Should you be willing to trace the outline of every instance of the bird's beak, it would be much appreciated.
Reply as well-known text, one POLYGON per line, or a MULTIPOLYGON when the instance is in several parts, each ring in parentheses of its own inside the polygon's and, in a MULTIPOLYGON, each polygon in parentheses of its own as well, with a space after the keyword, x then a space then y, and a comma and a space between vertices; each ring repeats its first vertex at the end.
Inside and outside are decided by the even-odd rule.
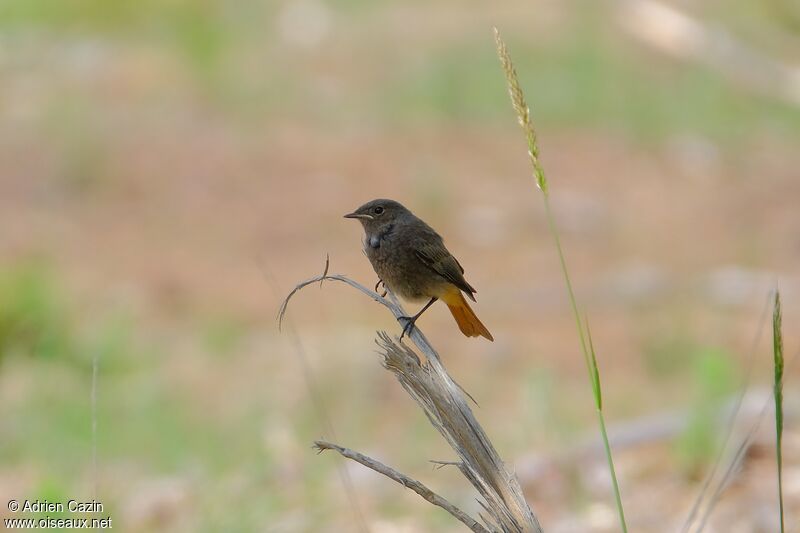
POLYGON ((355 212, 344 215, 344 218, 363 219, 366 219, 371 220, 375 218, 368 214, 362 214, 355 212))

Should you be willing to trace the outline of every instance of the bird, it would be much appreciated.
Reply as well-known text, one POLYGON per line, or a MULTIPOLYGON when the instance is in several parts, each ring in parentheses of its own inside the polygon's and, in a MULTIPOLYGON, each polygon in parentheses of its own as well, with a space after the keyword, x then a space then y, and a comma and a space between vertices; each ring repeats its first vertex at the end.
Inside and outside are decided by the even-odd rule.
POLYGON ((451 312, 461 332, 468 337, 482 336, 490 341, 494 340, 492 335, 472 310, 464 295, 475 301, 476 289, 465 280, 463 267, 445 246, 443 238, 430 226, 397 201, 386 199, 375 199, 364 204, 344 217, 357 220, 362 224, 365 234, 363 243, 365 253, 379 278, 377 288, 381 283, 393 292, 409 302, 428 301, 416 315, 407 317, 400 339, 414 327, 417 319, 438 300, 442 300, 451 312))

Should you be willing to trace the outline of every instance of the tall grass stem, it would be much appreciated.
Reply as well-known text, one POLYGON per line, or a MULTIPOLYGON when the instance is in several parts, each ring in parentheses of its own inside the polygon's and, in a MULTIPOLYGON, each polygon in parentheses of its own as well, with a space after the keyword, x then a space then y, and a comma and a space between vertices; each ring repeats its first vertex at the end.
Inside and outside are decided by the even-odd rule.
POLYGON ((98 368, 99 364, 97 351, 93 352, 92 363, 91 392, 90 394, 91 414, 91 434, 92 474, 92 483, 93 499, 98 501, 98 475, 97 452, 97 394, 98 368))
POLYGON ((774 390, 775 412, 777 473, 780 520, 780 531, 783 533, 785 528, 784 521, 784 506, 782 484, 782 444, 783 422, 783 384, 784 362, 782 334, 782 316, 780 294, 776 289, 773 316, 773 345, 774 367, 774 390))
POLYGON ((602 409, 602 401, 598 368, 594 351, 587 342, 588 330, 588 322, 585 331, 579 314, 578 307, 556 224, 549 201, 549 186, 540 159, 535 130, 532 124, 529 108, 527 104, 507 47, 498 30, 494 27, 494 32, 498 55, 505 75, 512 104, 524 133, 528 147, 528 153, 536 183, 542 194, 548 226, 556 247, 562 272, 565 282, 569 300, 581 345, 581 349, 590 379, 607 460, 613 485, 615 500, 621 528, 623 532, 627 533, 627 526, 621 497, 602 409))

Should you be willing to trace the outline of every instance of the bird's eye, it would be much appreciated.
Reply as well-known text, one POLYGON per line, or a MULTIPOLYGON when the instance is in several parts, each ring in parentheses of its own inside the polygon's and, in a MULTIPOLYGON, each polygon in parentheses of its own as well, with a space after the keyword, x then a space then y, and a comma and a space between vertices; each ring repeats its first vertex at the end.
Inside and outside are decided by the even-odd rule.
POLYGON ((374 214, 379 215, 383 213, 384 212, 384 208, 382 206, 378 206, 373 209, 374 214))

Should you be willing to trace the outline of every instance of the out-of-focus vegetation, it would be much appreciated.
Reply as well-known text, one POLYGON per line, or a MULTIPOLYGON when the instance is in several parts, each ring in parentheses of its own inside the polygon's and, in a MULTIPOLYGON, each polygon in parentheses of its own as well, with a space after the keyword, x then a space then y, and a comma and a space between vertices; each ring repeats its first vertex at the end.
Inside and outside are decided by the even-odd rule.
MULTIPOLYGON (((409 28, 406 36, 402 18, 414 16, 391 3, 344 2, 340 4, 306 1, 276 3, 257 0, 162 1, 158 0, 108 2, 87 0, 66 3, 55 0, 8 0, 0 8, 0 19, 8 44, 46 33, 53 46, 115 47, 120 54, 155 54, 173 61, 196 77, 191 86, 242 120, 297 117, 334 128, 344 124, 372 123, 383 127, 412 126, 421 122, 464 122, 483 127, 499 127, 507 121, 508 109, 497 96, 503 87, 492 50, 485 44, 491 33, 468 19, 464 31, 448 34, 423 52, 412 47, 414 35, 436 39, 434 23, 409 28), (377 25, 391 23, 383 43, 369 46, 377 25), (324 42, 333 47, 316 58, 305 50, 324 42), (328 59, 331 64, 323 69, 317 62, 328 59), (339 53, 350 56, 345 64, 339 53)), ((512 46, 521 51, 517 66, 524 86, 532 88, 530 102, 542 127, 585 127, 616 130, 637 137, 662 139, 670 134, 689 132, 737 140, 765 127, 779 135, 800 133, 798 110, 731 88, 730 82, 704 67, 663 61, 654 66, 652 56, 621 36, 609 6, 575 1, 580 7, 539 39, 522 32, 509 36, 512 46)), ((775 46, 774 30, 781 20, 769 7, 743 0, 737 9, 707 7, 702 14, 762 44, 775 46)), ((539 28, 533 13, 531 27, 539 28)))

